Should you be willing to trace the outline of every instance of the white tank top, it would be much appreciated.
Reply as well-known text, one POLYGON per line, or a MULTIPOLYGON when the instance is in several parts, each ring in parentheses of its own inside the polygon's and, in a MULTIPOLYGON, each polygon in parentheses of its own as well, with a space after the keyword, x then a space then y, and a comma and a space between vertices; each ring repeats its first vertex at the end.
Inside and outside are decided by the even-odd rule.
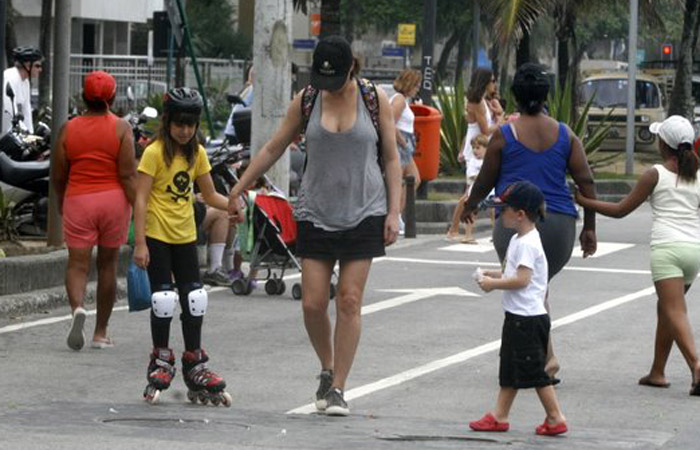
MULTIPOLYGON (((408 133, 413 134, 414 130, 414 125, 415 115, 411 109, 407 101, 406 100, 406 105, 402 112, 400 117, 396 124, 396 128, 401 131, 408 133)), ((393 105, 394 100, 400 93, 396 93, 390 98, 390 103, 393 105)))
POLYGON ((650 202, 652 209, 652 218, 651 245, 672 242, 689 242, 700 243, 700 218, 697 211, 700 206, 700 171, 695 182, 691 183, 682 182, 677 175, 660 164, 652 166, 658 171, 658 181, 650 197, 650 202))

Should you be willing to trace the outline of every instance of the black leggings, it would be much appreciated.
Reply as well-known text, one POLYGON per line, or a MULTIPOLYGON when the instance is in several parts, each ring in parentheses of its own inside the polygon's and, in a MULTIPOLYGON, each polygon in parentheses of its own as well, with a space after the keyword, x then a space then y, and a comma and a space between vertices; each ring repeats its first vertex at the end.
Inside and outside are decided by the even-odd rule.
MULTIPOLYGON (((178 290, 181 313, 180 317, 186 350, 191 351, 201 348, 201 332, 203 316, 196 317, 191 315, 188 305, 188 294, 197 286, 201 287, 196 242, 184 244, 172 244, 147 237, 147 244, 150 256, 148 268, 149 281, 153 292, 168 290, 173 290, 173 276, 178 290)), ((154 348, 168 348, 171 318, 158 318, 151 311, 151 327, 152 339, 154 348)))

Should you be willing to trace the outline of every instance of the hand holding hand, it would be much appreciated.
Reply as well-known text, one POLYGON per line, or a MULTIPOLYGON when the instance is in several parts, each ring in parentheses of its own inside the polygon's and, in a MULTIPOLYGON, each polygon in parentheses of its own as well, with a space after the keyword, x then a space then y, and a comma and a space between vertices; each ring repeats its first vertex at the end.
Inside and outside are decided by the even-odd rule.
POLYGON ((238 223, 242 223, 244 220, 243 203, 242 199, 238 196, 229 196, 228 208, 229 218, 232 224, 238 223))

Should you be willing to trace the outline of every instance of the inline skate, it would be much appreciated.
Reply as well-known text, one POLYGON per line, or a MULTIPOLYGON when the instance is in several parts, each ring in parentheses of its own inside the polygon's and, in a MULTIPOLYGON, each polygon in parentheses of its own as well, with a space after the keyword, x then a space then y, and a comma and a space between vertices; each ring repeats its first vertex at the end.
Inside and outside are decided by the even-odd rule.
POLYGON ((209 359, 203 349, 196 349, 198 350, 184 352, 182 358, 182 369, 184 380, 188 388, 187 397, 195 405, 198 401, 204 405, 210 402, 215 406, 221 404, 229 408, 232 403, 232 398, 230 394, 225 391, 226 384, 223 378, 207 368, 206 363, 209 359))
POLYGON ((161 392, 169 388, 172 380, 176 372, 174 355, 171 349, 167 348, 155 348, 150 356, 150 361, 147 374, 148 384, 144 391, 143 396, 146 401, 151 404, 155 404, 158 402, 161 392))

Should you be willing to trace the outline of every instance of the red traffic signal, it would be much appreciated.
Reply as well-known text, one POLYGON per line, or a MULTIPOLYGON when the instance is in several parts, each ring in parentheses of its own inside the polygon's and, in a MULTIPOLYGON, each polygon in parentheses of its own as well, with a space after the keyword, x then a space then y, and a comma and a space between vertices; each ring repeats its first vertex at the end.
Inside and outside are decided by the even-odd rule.
POLYGON ((673 53, 673 45, 671 44, 663 44, 662 47, 662 55, 665 57, 671 57, 673 53))

